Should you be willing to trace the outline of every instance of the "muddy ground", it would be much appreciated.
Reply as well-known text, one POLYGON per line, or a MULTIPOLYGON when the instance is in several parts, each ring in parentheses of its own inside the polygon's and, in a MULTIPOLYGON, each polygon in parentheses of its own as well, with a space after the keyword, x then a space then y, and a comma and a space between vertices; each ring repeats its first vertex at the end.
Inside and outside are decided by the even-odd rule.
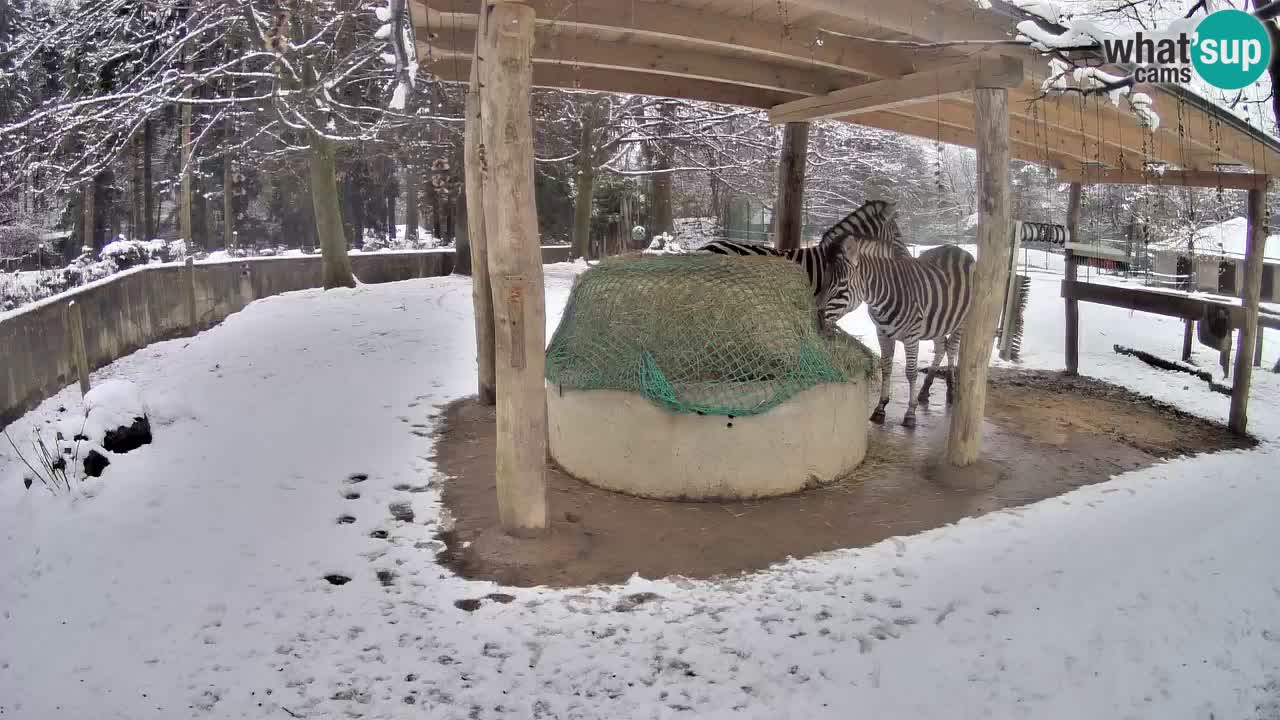
POLYGON ((624 581, 635 572, 650 578, 674 575, 703 578, 760 569, 783 560, 829 550, 870 545, 889 537, 911 534, 998 509, 1031 503, 1172 457, 1251 446, 1253 441, 1232 436, 1223 426, 1185 414, 1175 408, 1097 380, 1054 372, 993 370, 987 400, 982 463, 962 476, 941 471, 935 461, 945 442, 947 414, 941 384, 935 385, 933 408, 921 406, 914 431, 899 426, 905 407, 906 383, 896 385, 885 426, 871 425, 867 458, 857 471, 837 484, 782 498, 734 503, 679 503, 635 498, 591 487, 551 466, 548 475, 551 531, 537 539, 512 539, 498 530, 494 474, 494 414, 468 398, 445 407, 436 442, 436 465, 445 476, 444 502, 455 524, 441 538, 447 543, 441 559, 462 575, 514 585, 568 586, 624 581))

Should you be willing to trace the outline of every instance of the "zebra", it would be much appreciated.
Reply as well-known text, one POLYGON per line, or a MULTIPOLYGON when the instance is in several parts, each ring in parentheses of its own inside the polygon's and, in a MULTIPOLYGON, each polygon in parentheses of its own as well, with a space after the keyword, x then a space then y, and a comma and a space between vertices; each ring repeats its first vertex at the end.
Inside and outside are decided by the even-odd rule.
POLYGON ((825 333, 833 333, 835 323, 854 308, 851 287, 849 281, 851 266, 845 247, 846 241, 853 237, 882 238, 891 228, 896 233, 896 226, 885 222, 884 201, 870 201, 852 212, 833 227, 827 230, 816 245, 782 251, 761 243, 716 240, 704 244, 698 251, 724 255, 757 255, 783 257, 799 264, 805 271, 814 295, 820 318, 819 327, 825 333))
POLYGON ((878 405, 870 418, 872 422, 883 423, 889 398, 892 364, 896 341, 904 344, 909 392, 908 408, 901 424, 914 428, 917 402, 928 404, 930 387, 944 353, 948 362, 946 378, 948 404, 954 399, 952 371, 972 298, 972 282, 975 260, 969 252, 952 245, 938 246, 914 258, 902 239, 895 220, 896 204, 874 201, 863 205, 868 215, 862 224, 837 223, 827 234, 845 234, 846 255, 852 268, 849 278, 854 310, 866 301, 870 317, 875 325, 881 352, 881 392, 878 405), (919 395, 915 396, 918 350, 920 340, 934 341, 934 358, 919 395), (853 236, 853 232, 866 232, 867 227, 875 234, 853 236))

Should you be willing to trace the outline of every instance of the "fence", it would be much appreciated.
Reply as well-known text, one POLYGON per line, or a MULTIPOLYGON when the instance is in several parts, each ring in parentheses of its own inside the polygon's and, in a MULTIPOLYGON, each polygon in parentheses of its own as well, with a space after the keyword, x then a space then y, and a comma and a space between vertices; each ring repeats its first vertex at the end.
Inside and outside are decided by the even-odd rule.
MULTIPOLYGON (((279 258, 259 258, 180 265, 147 266, 127 271, 0 316, 0 427, 4 427, 81 376, 75 357, 83 352, 85 373, 102 367, 149 344, 163 340, 193 335, 218 323, 255 300, 287 292, 322 286, 321 259, 316 256, 279 258), (72 333, 76 314, 83 330, 72 333)), ((355 276, 367 284, 449 275, 454 269, 454 249, 353 254, 351 259, 355 276)), ((543 246, 543 263, 567 261, 569 254, 568 246, 543 246)))

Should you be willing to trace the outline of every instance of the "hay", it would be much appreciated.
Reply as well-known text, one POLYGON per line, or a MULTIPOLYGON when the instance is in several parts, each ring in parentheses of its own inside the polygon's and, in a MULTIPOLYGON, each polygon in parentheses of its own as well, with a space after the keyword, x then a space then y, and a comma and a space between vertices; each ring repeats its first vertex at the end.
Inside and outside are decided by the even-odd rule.
POLYGON ((683 256, 635 256, 607 261, 579 276, 547 353, 547 380, 564 390, 612 389, 636 392, 674 411, 724 415, 750 415, 764 412, 803 390, 824 382, 848 382, 870 376, 875 356, 857 340, 840 332, 829 338, 818 334, 812 296, 804 272, 792 262, 774 257, 742 257, 694 254, 683 256))

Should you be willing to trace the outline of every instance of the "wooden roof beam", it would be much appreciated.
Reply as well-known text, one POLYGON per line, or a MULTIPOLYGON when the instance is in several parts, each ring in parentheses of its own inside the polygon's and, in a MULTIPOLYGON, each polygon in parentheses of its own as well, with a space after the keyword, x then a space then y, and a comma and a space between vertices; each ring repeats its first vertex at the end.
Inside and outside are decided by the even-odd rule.
POLYGON ((905 105, 915 104, 927 99, 951 96, 978 88, 1007 88, 1020 86, 1023 81, 1023 65, 1021 59, 1009 56, 981 57, 946 67, 863 84, 836 91, 820 96, 791 101, 770 109, 770 120, 774 123, 815 120, 849 116, 865 112, 881 111, 905 105))
MULTIPOLYGON (((613 2, 609 0, 523 0, 535 9, 538 25, 545 24, 623 32, 656 39, 670 39, 797 63, 819 65, 878 78, 902 75, 915 70, 914 59, 908 51, 831 35, 819 37, 817 29, 784 24, 784 18, 729 18, 715 13, 667 3, 649 2, 613 2)), ((421 32, 445 32, 453 26, 474 29, 480 0, 410 0, 415 24, 421 32)))
MULTIPOLYGON (((659 46, 633 42, 609 43, 593 37, 580 35, 568 28, 543 25, 537 28, 533 53, 533 63, 627 70, 741 85, 811 97, 867 78, 852 73, 827 69, 797 67, 760 60, 731 57, 702 50, 659 46)), ((438 57, 471 56, 474 43, 474 32, 469 30, 442 32, 430 49, 438 57)))
MULTIPOLYGON (((973 128, 946 123, 940 125, 936 121, 904 114, 891 110, 866 113, 850 118, 849 122, 912 136, 927 140, 936 141, 972 148, 976 137, 973 128)), ((1043 148, 1014 138, 1011 133, 1011 147, 1013 156, 1017 159, 1057 168, 1078 168, 1082 165, 1077 158, 1064 154, 1046 153, 1043 148)))
MULTIPOLYGON (((791 5, 824 13, 843 22, 849 29, 864 28, 880 29, 930 42, 989 40, 1012 40, 1015 22, 979 8, 976 3, 942 3, 927 0, 788 0, 791 5)), ((865 29, 862 34, 872 34, 865 29)))
MULTIPOLYGON (((753 108, 767 109, 792 96, 775 91, 738 85, 648 73, 584 67, 576 68, 566 65, 534 63, 533 84, 537 87, 571 89, 706 101, 753 108)), ((469 79, 470 58, 466 57, 435 58, 423 67, 441 80, 448 82, 465 82, 469 79)))
POLYGON ((1244 173, 1227 173, 1207 171, 1182 171, 1168 170, 1161 173, 1146 173, 1136 170, 1088 169, 1066 170, 1057 173, 1061 182, 1078 182, 1084 184, 1125 184, 1167 186, 1183 186, 1266 191, 1271 178, 1266 174, 1244 173))

